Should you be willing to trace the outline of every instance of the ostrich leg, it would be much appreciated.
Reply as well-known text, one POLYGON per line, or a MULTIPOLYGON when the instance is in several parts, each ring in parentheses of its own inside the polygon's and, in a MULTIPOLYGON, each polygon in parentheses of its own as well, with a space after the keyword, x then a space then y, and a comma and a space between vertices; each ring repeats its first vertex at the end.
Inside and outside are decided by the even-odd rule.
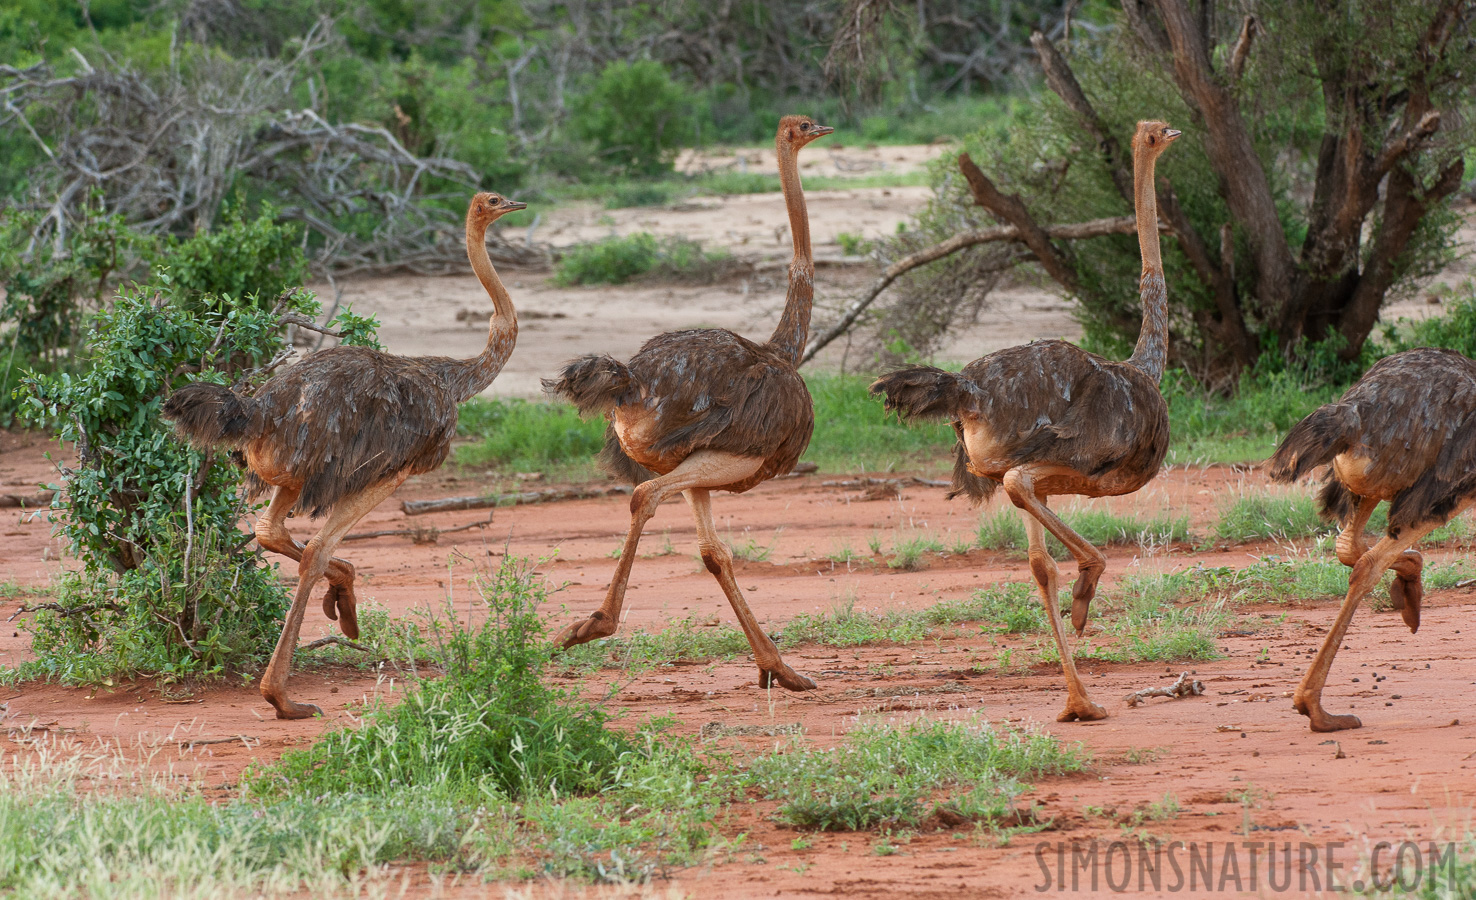
POLYGON ((1309 718, 1311 730, 1315 732, 1327 732, 1360 727, 1362 722, 1354 715, 1331 715, 1324 710, 1321 703, 1321 695, 1333 661, 1346 633, 1357 607, 1365 595, 1378 583, 1384 571, 1394 565, 1408 549, 1441 523, 1435 522, 1408 529, 1397 538, 1385 537, 1358 559, 1350 574, 1350 587, 1333 625, 1294 695, 1294 709, 1309 718))
MULTIPOLYGON (((285 524, 287 516, 300 494, 300 488, 277 487, 268 508, 257 521, 255 532, 258 543, 266 550, 284 555, 296 562, 301 562, 304 546, 292 537, 285 524)), ((324 612, 330 620, 340 620, 340 630, 350 639, 356 639, 359 635, 353 586, 355 570, 351 563, 341 558, 335 557, 330 560, 326 577, 331 585, 323 600, 324 612)))
POLYGON ((1058 718, 1061 722, 1099 720, 1107 717, 1106 710, 1091 701, 1077 671, 1071 651, 1067 644, 1058 602, 1058 569, 1045 544, 1044 531, 1041 521, 1022 500, 1027 498, 1033 507, 1045 510, 1044 504, 1027 490, 1016 500, 1016 494, 1028 480, 1015 477, 1019 470, 1013 470, 1006 475, 1004 486, 1021 511, 1028 538, 1028 554, 1032 573, 1042 595, 1053 637, 1057 646, 1068 688, 1068 700, 1065 708, 1058 718))
POLYGON ((1087 625, 1090 603, 1094 596, 1098 582, 1105 569, 1106 558, 1103 553, 1075 532, 1050 510, 1042 498, 1036 493, 1033 474, 1028 467, 1019 467, 1006 473, 1004 483, 1007 492, 1017 507, 1033 516, 1040 524, 1063 544, 1076 560, 1078 565, 1078 577, 1073 585, 1072 624, 1079 638, 1087 625))
POLYGON ((759 685, 767 689, 773 681, 792 691, 813 690, 817 686, 811 679, 795 671, 785 663, 771 638, 762 630, 744 599, 733 575, 731 551, 720 539, 713 524, 709 488, 687 489, 684 494, 694 513, 701 557, 706 567, 718 582, 727 597, 754 652, 755 660, 760 670, 759 685))
MULTIPOLYGON (((1424 558, 1418 551, 1411 548, 1400 554, 1390 566, 1397 575, 1389 590, 1393 608, 1401 612, 1402 618, 1413 634, 1418 631, 1423 590, 1421 578, 1424 558)), ((1344 565, 1352 567, 1368 552, 1365 535, 1366 526, 1380 500, 1360 496, 1353 516, 1342 527, 1336 541, 1337 556, 1344 565)))
POLYGON ((685 459, 669 473, 643 483, 634 489, 630 504, 632 520, 615 573, 601 607, 584 620, 567 626, 554 640, 555 645, 563 649, 614 634, 617 628, 625 592, 643 529, 663 501, 674 494, 691 489, 720 487, 741 481, 756 472, 763 463, 764 459, 714 451, 698 451, 685 459))
POLYGON ((316 582, 327 572, 331 564, 333 550, 345 534, 366 514, 394 492, 409 474, 405 471, 368 489, 359 495, 346 499, 333 509, 322 529, 302 548, 299 569, 299 583, 281 635, 260 682, 261 693, 276 709, 278 719, 300 719, 322 714, 322 710, 313 704, 298 704, 287 697, 286 684, 306 607, 316 582))

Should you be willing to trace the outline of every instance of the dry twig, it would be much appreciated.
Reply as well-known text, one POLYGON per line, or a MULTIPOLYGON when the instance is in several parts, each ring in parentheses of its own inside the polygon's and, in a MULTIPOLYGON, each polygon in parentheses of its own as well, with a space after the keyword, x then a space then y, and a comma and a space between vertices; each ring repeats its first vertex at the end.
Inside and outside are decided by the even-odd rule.
POLYGON ((1176 699, 1187 696, 1201 696, 1204 692, 1203 683, 1197 679, 1190 679, 1190 673, 1184 671, 1173 685, 1148 688, 1128 694, 1124 699, 1129 708, 1136 708, 1140 702, 1152 697, 1167 697, 1171 699, 1176 699))

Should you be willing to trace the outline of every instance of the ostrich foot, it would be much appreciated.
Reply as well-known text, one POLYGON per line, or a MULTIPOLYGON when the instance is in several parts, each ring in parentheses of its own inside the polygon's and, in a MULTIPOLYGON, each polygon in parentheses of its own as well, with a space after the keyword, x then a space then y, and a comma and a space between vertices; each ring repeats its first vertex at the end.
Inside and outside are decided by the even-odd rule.
POLYGON ((356 610, 356 599, 351 585, 330 584, 323 601, 323 608, 326 616, 331 620, 339 621, 341 632, 351 640, 358 638, 360 633, 356 610))
POLYGON ((300 704, 286 698, 276 699, 267 696, 267 700, 276 708, 276 718, 284 720, 304 719, 324 715, 321 708, 313 704, 300 704))
POLYGON ((1390 594, 1393 608, 1400 611, 1403 620, 1412 633, 1416 633, 1419 627, 1423 594, 1423 587, 1421 577, 1417 574, 1411 578, 1397 576, 1391 585, 1390 594))
POLYGON ((1083 696, 1079 697, 1072 696, 1068 698, 1066 708, 1057 717, 1057 722, 1095 721, 1107 718, 1108 714, 1106 710, 1083 696))
POLYGON ((1098 582, 1105 569, 1105 565, 1089 565, 1081 568, 1072 590, 1073 597, 1071 618, 1073 627, 1078 637, 1082 636, 1087 623, 1090 604, 1095 595, 1098 582))
POLYGON ((804 691, 816 689, 817 685, 812 679, 797 672, 787 665, 781 662, 776 669, 760 669, 759 684, 760 688, 768 688, 775 683, 791 691, 804 691))
POLYGON ((1309 718, 1311 731, 1318 733, 1324 733, 1361 727, 1361 721, 1356 715, 1332 715, 1323 710, 1318 699, 1305 699, 1298 696, 1294 701, 1295 710, 1309 718))
POLYGON ((553 641, 559 649, 565 649, 614 634, 616 630, 615 623, 601 611, 596 611, 583 621, 572 624, 563 629, 553 641))

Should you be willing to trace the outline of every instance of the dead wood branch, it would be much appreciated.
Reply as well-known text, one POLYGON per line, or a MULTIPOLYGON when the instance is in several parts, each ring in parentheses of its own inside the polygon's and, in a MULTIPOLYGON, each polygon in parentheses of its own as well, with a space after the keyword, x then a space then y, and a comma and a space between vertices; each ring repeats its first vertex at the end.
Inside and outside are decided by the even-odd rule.
POLYGON ((305 651, 317 649, 330 645, 343 646, 355 650, 367 653, 375 652, 371 648, 348 639, 339 635, 328 635, 302 646, 301 650, 305 651))
POLYGON ((106 610, 116 612, 121 612, 125 610, 125 606, 109 601, 104 601, 72 607, 66 607, 58 603, 51 602, 38 604, 31 606, 23 604, 5 621, 13 621, 21 615, 44 610, 53 612, 65 617, 80 615, 99 610, 106 610))
POLYGON ((1242 77, 1254 40, 1259 28, 1258 20, 1252 15, 1245 15, 1239 35, 1230 53, 1230 72, 1233 79, 1238 80, 1242 77))
POLYGON ((1065 252, 1053 244, 1050 236, 1033 218, 1019 196, 1003 194, 972 160, 968 153, 961 153, 958 159, 959 167, 968 184, 976 203, 987 210, 997 218, 1006 221, 1017 229, 1019 236, 1049 275, 1070 294, 1078 294, 1079 286, 1072 264, 1065 252))
POLYGON ((249 750, 259 743, 258 739, 244 735, 237 735, 223 738, 195 739, 177 741, 179 750, 187 750, 199 746, 203 746, 234 743, 239 741, 249 750))
POLYGON ((55 495, 55 491, 47 490, 31 495, 9 494, 0 494, 0 508, 30 508, 45 507, 50 505, 55 495))
POLYGON ((591 498, 631 493, 632 488, 622 485, 604 488, 549 489, 538 491, 455 497, 436 500, 412 501, 402 501, 402 511, 407 515, 419 515, 429 513, 477 509, 591 498))
POLYGON ((440 535, 484 528, 492 523, 491 515, 485 520, 449 528, 440 528, 433 526, 386 530, 350 534, 344 537, 343 541, 363 540, 393 536, 408 536, 416 545, 437 543, 440 535))
MULTIPOLYGON (((827 345, 845 333, 886 288, 907 272, 973 246, 1001 241, 1016 242, 1022 241, 1020 229, 1011 225, 965 231, 908 255, 888 266, 866 292, 849 306, 838 321, 813 339, 801 360, 801 364, 809 361, 827 345)), ((1053 239, 1064 240, 1084 239, 1112 234, 1132 234, 1136 227, 1135 219, 1129 215, 1060 225, 1044 226, 1044 232, 1053 239)))
POLYGON ((1172 699, 1176 699, 1188 696, 1201 696, 1204 692, 1203 683, 1197 679, 1190 679, 1190 673, 1183 671, 1173 685, 1147 688, 1129 694, 1123 699, 1129 708, 1134 708, 1147 699, 1154 697, 1166 697, 1172 699))

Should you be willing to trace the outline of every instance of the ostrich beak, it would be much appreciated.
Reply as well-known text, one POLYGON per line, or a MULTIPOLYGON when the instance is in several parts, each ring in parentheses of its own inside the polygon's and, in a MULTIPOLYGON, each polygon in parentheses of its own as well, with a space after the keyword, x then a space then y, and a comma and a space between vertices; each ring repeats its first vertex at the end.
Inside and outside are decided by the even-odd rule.
POLYGON ((1178 130, 1168 129, 1163 132, 1165 140, 1170 142, 1178 138, 1183 133, 1178 130))
POLYGON ((527 208, 527 203, 510 200, 505 200, 501 207, 508 212, 522 210, 527 208))
POLYGON ((810 134, 811 136, 816 138, 830 134, 834 131, 834 127, 819 125, 815 125, 810 134))

